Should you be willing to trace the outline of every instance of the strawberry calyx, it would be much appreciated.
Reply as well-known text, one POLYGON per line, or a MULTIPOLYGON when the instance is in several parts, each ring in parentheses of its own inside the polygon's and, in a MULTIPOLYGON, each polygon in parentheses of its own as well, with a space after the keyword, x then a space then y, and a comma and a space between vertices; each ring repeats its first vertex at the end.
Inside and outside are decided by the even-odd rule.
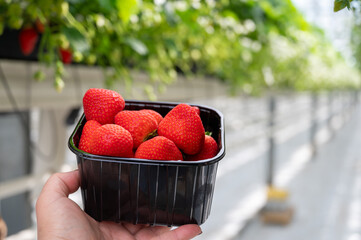
POLYGON ((157 129, 154 130, 154 131, 150 133, 145 137, 143 142, 151 139, 157 136, 158 136, 157 129))

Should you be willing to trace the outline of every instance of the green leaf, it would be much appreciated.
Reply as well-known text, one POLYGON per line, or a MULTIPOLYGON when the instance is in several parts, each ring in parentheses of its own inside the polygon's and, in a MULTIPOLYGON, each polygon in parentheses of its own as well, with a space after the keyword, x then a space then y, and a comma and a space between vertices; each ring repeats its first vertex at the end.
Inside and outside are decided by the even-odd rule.
POLYGON ((101 7, 102 8, 108 11, 112 11, 113 10, 115 6, 114 5, 114 0, 98 0, 98 2, 101 7))
POLYGON ((350 11, 351 6, 350 3, 354 0, 347 0, 347 7, 350 11))
POLYGON ((72 49, 78 51, 82 53, 87 52, 90 48, 90 47, 89 43, 86 37, 82 34, 75 28, 69 27, 63 26, 65 27, 62 27, 61 31, 66 37, 70 43, 72 49))
POLYGON ((229 10, 226 10, 222 12, 222 15, 225 17, 230 17, 236 20, 239 20, 238 16, 234 12, 229 10))
POLYGON ((66 0, 71 4, 81 4, 85 2, 85 0, 66 0))
POLYGON ((134 51, 141 55, 146 55, 148 53, 148 49, 146 45, 144 43, 137 39, 129 37, 131 38, 125 38, 125 43, 131 47, 134 51))
POLYGON ((350 3, 349 0, 335 0, 334 3, 334 12, 337 12, 343 9, 347 6, 349 6, 350 3))
POLYGON ((118 17, 122 19, 124 23, 128 23, 129 20, 131 15, 135 14, 137 12, 138 8, 137 0, 116 0, 116 6, 118 10, 118 17))

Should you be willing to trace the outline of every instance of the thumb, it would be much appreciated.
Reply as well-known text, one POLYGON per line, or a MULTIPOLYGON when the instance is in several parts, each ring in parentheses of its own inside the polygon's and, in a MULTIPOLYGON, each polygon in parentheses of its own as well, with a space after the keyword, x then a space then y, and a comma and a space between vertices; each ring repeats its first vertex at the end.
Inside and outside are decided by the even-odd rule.
POLYGON ((70 193, 72 193, 76 191, 79 187, 80 183, 79 176, 79 172, 80 171, 76 170, 75 171, 63 173, 57 173, 52 175, 45 184, 40 194, 39 199, 40 200, 37 201, 42 200, 44 204, 46 204, 63 197, 68 197, 70 193))

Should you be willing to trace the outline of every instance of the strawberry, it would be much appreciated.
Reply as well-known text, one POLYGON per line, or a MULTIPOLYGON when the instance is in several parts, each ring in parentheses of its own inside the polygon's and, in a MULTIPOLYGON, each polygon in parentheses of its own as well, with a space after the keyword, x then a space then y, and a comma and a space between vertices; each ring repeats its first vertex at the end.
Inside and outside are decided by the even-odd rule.
POLYGON ((173 141, 161 136, 157 136, 153 138, 142 143, 138 148, 135 153, 135 158, 147 159, 154 160, 183 160, 183 158, 182 154, 173 141))
POLYGON ((36 30, 34 28, 30 27, 30 28, 23 28, 19 34, 19 40, 20 46, 22 53, 26 56, 30 55, 33 51, 38 40, 38 34, 36 30))
POLYGON ((198 107, 194 106, 191 108, 195 111, 196 111, 197 114, 200 115, 200 109, 198 107))
POLYGON ((198 153, 201 149, 203 145, 205 136, 204 129, 200 116, 193 110, 191 106, 183 103, 178 105, 171 110, 164 118, 161 122, 158 127, 158 135, 166 137, 171 140, 175 143, 177 147, 185 153, 191 155, 198 153))
POLYGON ((91 142, 91 151, 90 153, 98 155, 114 156, 119 157, 133 157, 133 151, 132 153, 133 145, 133 140, 131 134, 126 130, 120 126, 115 124, 106 124, 100 127, 99 127, 94 131, 93 136, 91 142))
POLYGON ((163 120, 163 119, 162 115, 155 111, 150 109, 143 109, 139 111, 143 111, 148 113, 154 117, 158 124, 163 120))
POLYGON ((90 153, 91 151, 91 140, 94 132, 97 128, 101 126, 101 124, 94 120, 90 120, 86 122, 83 128, 81 137, 79 142, 79 146, 78 148, 86 152, 90 153))
POLYGON ((114 118, 117 113, 123 110, 125 106, 125 102, 121 95, 114 91, 105 89, 93 88, 88 90, 84 95, 83 100, 83 105, 84 111, 87 121, 91 120, 95 120, 101 124, 107 124, 114 123, 114 118))
POLYGON ((207 159, 216 156, 219 150, 218 146, 216 142, 211 136, 205 135, 204 145, 203 146, 200 152, 194 155, 192 155, 188 156, 186 160, 190 161, 194 161, 207 159))
POLYGON ((72 61, 72 52, 68 49, 62 49, 62 48, 59 50, 61 59, 64 64, 70 64, 72 61))
POLYGON ((133 138, 133 148, 135 149, 151 135, 156 131, 158 125, 155 119, 148 113, 144 111, 131 111, 125 110, 118 113, 114 118, 115 124, 117 124, 129 131, 133 138))

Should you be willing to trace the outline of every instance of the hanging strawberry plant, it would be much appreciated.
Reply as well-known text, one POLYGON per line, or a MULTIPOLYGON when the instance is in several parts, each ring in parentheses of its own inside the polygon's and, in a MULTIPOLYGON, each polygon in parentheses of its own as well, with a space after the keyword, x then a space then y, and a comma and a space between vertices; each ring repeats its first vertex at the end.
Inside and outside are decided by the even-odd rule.
MULTIPOLYGON (((177 78, 176 74, 214 76, 230 85, 233 93, 244 92, 251 94, 257 94, 268 88, 311 90, 340 87, 359 87, 359 73, 353 68, 349 67, 323 35, 321 31, 308 23, 292 4, 290 0, 234 0, 214 1, 180 0, 176 1, 126 0, 5 0, 0 3, 0 39, 6 37, 7 30, 19 30, 18 42, 24 56, 34 56, 39 61, 53 67, 55 75, 54 82, 56 88, 60 90, 64 85, 62 78, 64 64, 77 63, 104 67, 106 79, 105 83, 109 85, 120 79, 129 86, 132 80, 129 70, 140 70, 148 74, 150 80, 144 89, 149 96, 154 95, 153 91, 164 89, 165 85, 170 84, 177 78), (348 79, 343 79, 346 74, 348 79)), ((44 79, 44 73, 37 72, 34 77, 44 79)))

